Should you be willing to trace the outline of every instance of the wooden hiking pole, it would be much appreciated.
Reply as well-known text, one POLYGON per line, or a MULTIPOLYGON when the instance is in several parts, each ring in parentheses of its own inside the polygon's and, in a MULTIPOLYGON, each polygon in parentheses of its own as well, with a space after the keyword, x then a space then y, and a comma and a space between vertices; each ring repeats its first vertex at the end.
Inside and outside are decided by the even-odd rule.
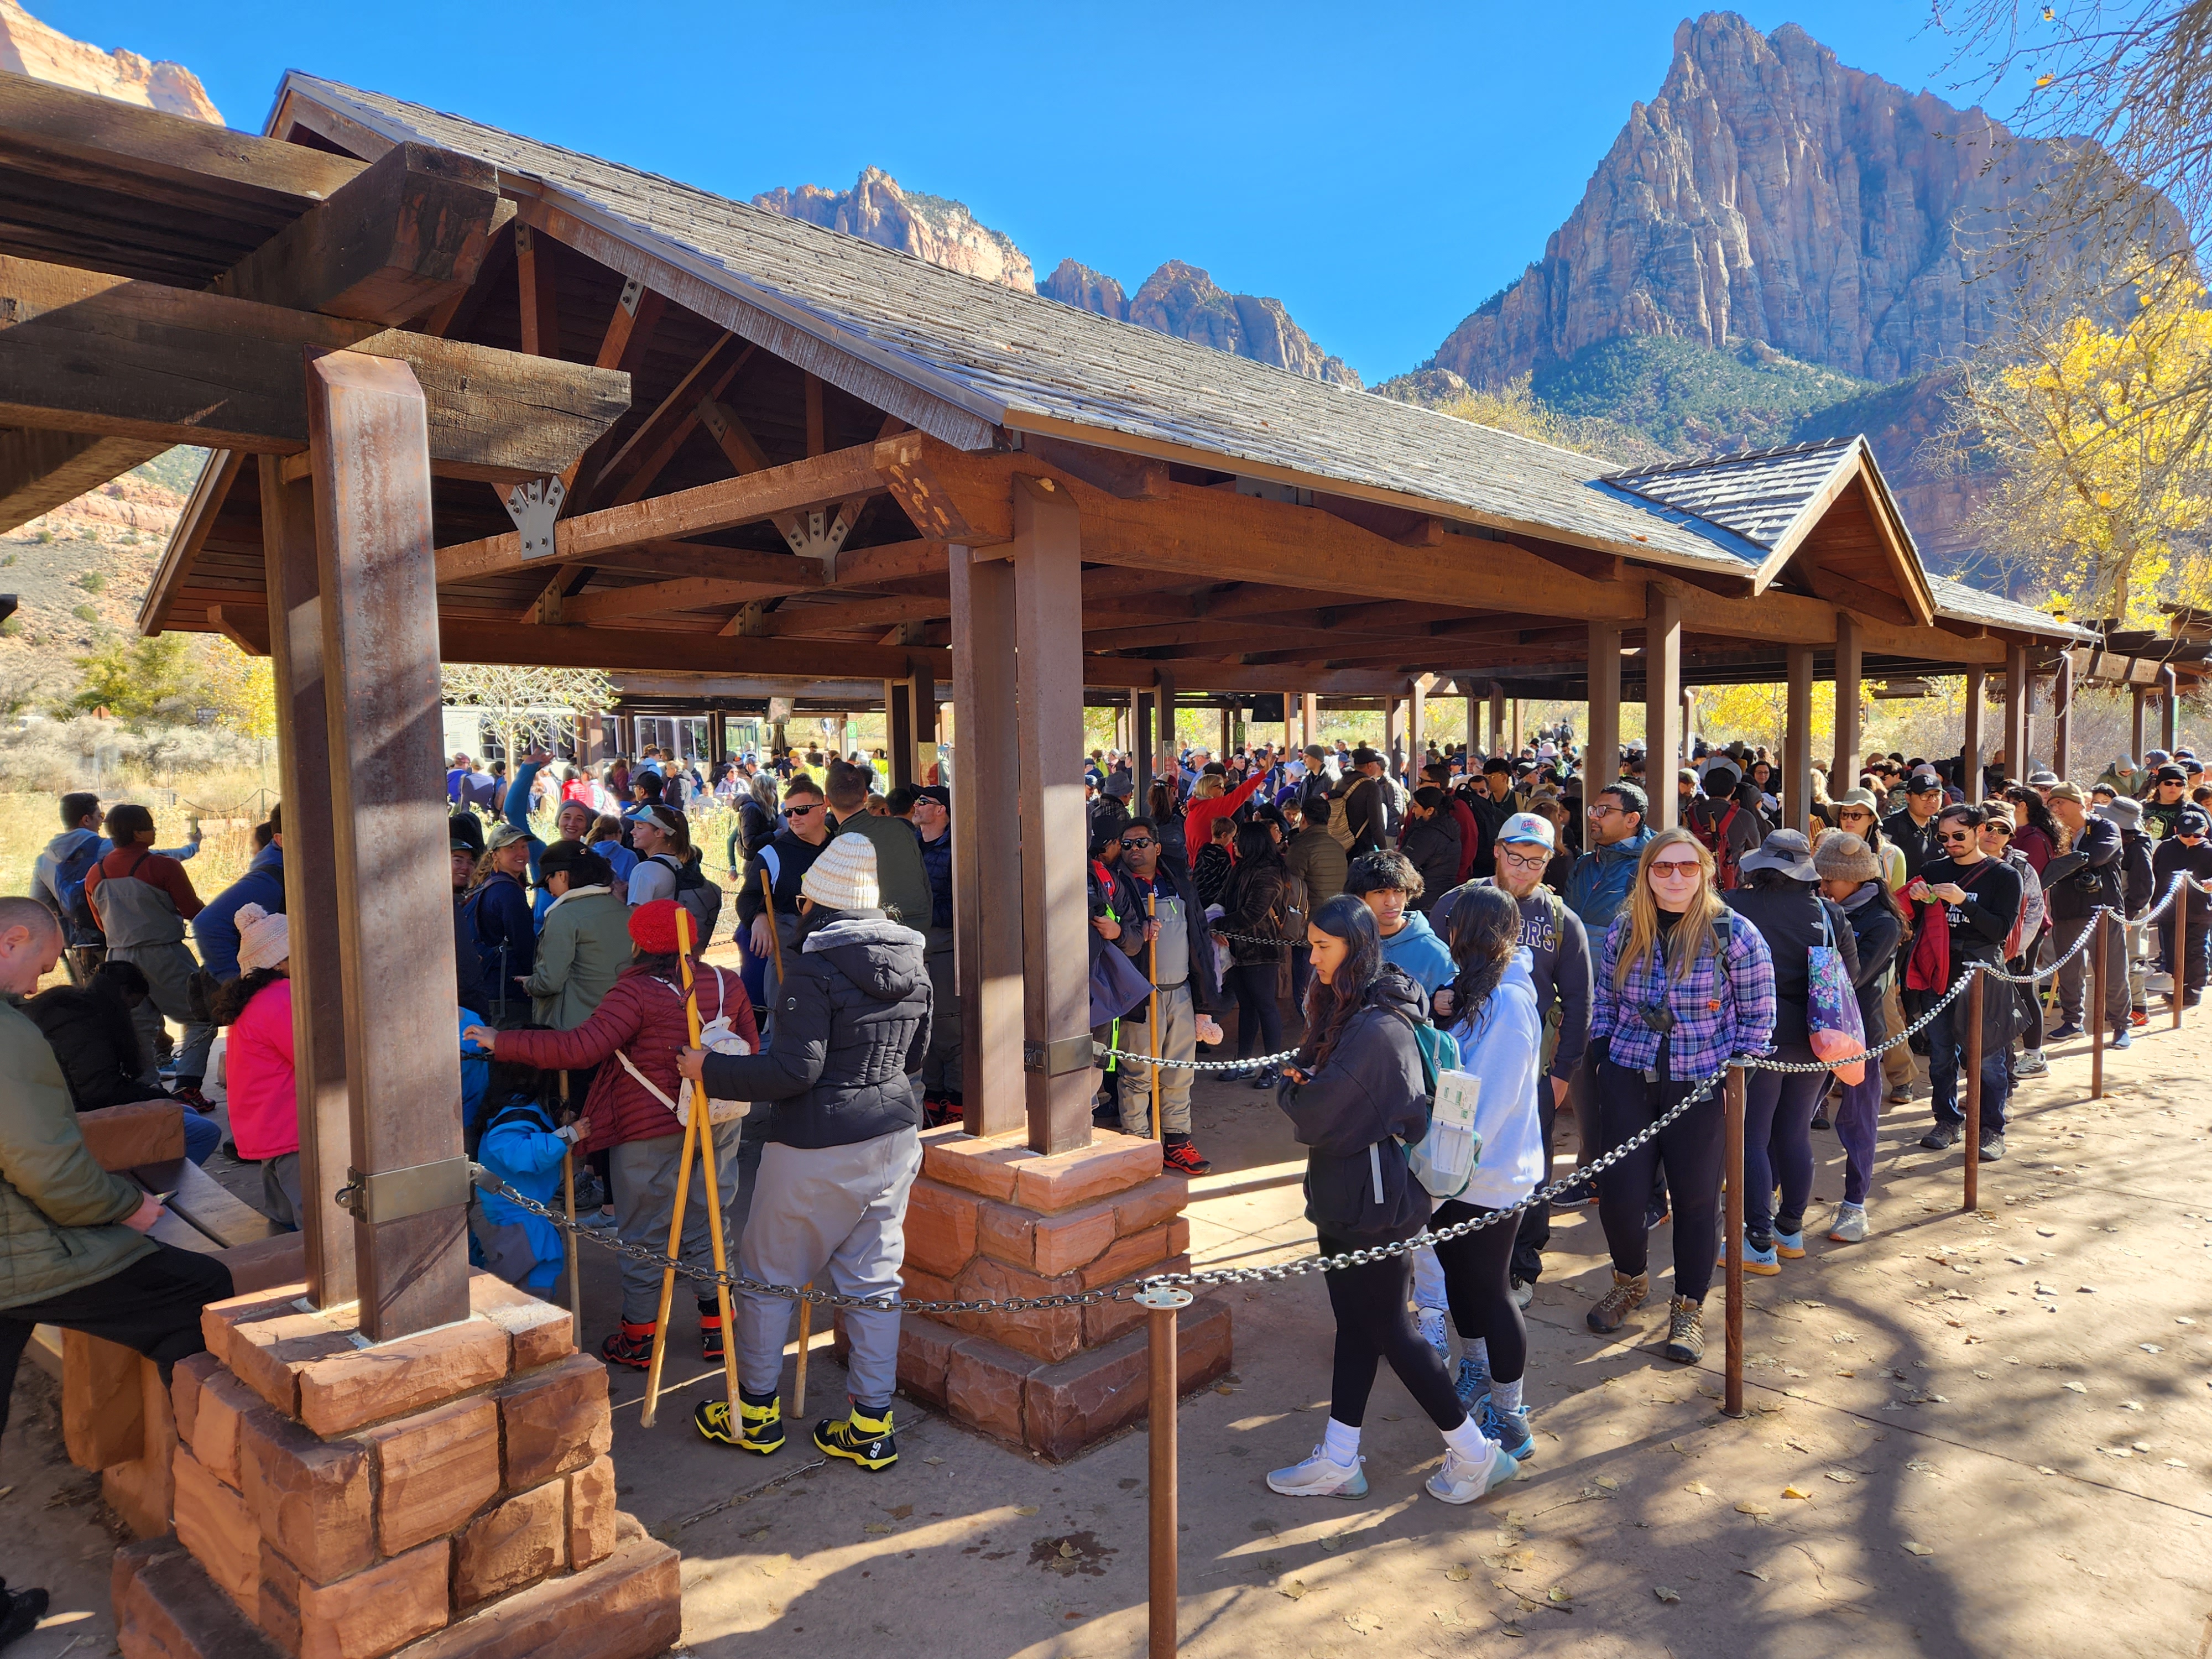
MULTIPOLYGON (((804 1413, 809 1347, 811 1342, 812 1304, 803 1300, 799 1303, 798 1346, 794 1381, 793 1413, 804 1413)), ((776 925, 772 884, 765 866, 761 872, 764 910, 775 941, 773 958, 779 990, 784 982, 780 933, 776 925)))
POLYGON ((1983 1067, 1984 1041, 1983 1024, 1986 975, 1976 969, 1966 996, 1966 1042, 1963 1045, 1966 1072, 1964 1084, 1963 1136, 1965 1146, 1962 1208, 1970 1214, 1978 1208, 1978 1164, 1983 1119, 1983 1067))
MULTIPOLYGON (((739 1416, 736 1342, 726 1274, 727 1265, 720 1204, 713 1127, 708 1120, 704 1085, 693 1086, 685 1118, 685 1133, 672 1214, 668 1257, 680 1261, 682 1231, 694 1146, 701 1151, 712 1259, 717 1276, 716 1287, 728 1407, 733 1426, 739 1416)), ((641 1425, 652 1428, 656 1414, 676 1274, 674 1266, 665 1268, 641 1425)), ((678 905, 676 915, 680 974, 684 984, 690 1047, 701 1046, 701 1023, 690 963, 690 915, 678 905)))
MULTIPOLYGON (((572 1341, 580 1350, 584 1345, 581 1329, 578 1252, 575 1232, 577 1224, 574 1169, 574 1147, 572 1140, 563 1152, 563 1184, 568 1224, 564 1242, 572 1318, 572 1341)), ((570 1107, 570 1121, 574 1121, 577 1115, 570 1093, 569 1073, 564 1069, 560 1074, 562 1100, 570 1107)))
MULTIPOLYGON (((1147 1046, 1149 1060, 1152 1138, 1157 1141, 1163 1139, 1160 1116, 1160 1089, 1161 1082, 1159 1019, 1160 1009, 1157 976, 1157 937, 1148 937, 1148 977, 1151 982, 1147 1046)), ((1146 902, 1148 925, 1157 921, 1155 893, 1147 891, 1146 902)), ((1148 935, 1154 933, 1153 927, 1148 926, 1148 935)))
POLYGON ((2090 1099, 2096 1100, 2104 1097, 2104 1052, 2106 1042, 2106 999, 2107 993, 2107 929, 2111 913, 2101 906, 2095 914, 2091 932, 2091 1073, 2090 1099))

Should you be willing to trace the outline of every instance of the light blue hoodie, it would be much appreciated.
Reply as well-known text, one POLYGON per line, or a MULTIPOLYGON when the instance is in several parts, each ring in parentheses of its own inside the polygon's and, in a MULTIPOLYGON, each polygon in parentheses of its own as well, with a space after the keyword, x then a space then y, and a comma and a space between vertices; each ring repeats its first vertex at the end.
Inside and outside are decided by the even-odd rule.
POLYGON ((1480 1148, 1476 1169, 1460 1201, 1486 1208, 1502 1208, 1518 1201, 1546 1177, 1538 1097, 1542 1030, 1531 971, 1531 951, 1524 946, 1517 948, 1498 985, 1474 1020, 1460 1019, 1450 1029, 1461 1051, 1458 1069, 1480 1079, 1475 1121, 1480 1148))
POLYGON ((1421 913, 1409 909, 1398 933, 1380 941, 1383 961, 1399 968, 1419 986, 1425 998, 1455 978, 1455 970, 1449 950, 1421 913))

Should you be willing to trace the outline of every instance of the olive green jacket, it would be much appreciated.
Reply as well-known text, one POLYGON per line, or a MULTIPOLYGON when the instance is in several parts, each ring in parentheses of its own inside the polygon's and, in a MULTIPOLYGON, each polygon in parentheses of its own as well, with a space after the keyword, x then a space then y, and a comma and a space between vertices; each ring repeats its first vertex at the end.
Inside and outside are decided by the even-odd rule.
POLYGON ((58 1063, 41 1032, 19 1008, 0 1002, 0 1310, 48 1299, 101 1280, 156 1249, 151 1240, 118 1223, 137 1210, 146 1194, 129 1180, 100 1169, 86 1146, 58 1063))
POLYGON ((634 954, 628 928, 629 907, 605 888, 574 889, 548 908, 539 938, 534 970, 522 987, 532 998, 533 1017, 541 1024, 562 1031, 581 1025, 592 1013, 634 954))

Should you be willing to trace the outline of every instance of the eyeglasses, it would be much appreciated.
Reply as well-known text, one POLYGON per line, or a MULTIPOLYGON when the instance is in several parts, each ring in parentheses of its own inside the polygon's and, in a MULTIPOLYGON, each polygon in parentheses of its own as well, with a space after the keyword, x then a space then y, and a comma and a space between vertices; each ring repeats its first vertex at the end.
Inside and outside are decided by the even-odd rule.
POLYGON ((823 803, 816 802, 811 805, 787 805, 784 810, 787 817, 794 817, 804 816, 822 809, 823 803))
POLYGON ((1153 839, 1141 837, 1135 839, 1123 839, 1118 843, 1124 851, 1141 850, 1151 848, 1156 844, 1153 839))
POLYGON ((1697 860, 1668 860, 1656 861, 1650 866, 1651 875, 1664 879, 1680 879, 1694 878, 1701 873, 1701 863, 1697 860))
POLYGON ((1540 853, 1532 856, 1516 854, 1500 848, 1497 854, 1498 860, 1525 872, 1540 870, 1546 866, 1549 860, 1548 856, 1540 853))
POLYGON ((1972 830, 1955 832, 1944 832, 1942 838, 1946 844, 1968 844, 1975 839, 1974 833, 1972 830))
POLYGON ((1610 815, 1625 812, 1626 809, 1614 805, 1600 804, 1588 806, 1585 811, 1585 815, 1589 817, 1601 819, 1610 815))

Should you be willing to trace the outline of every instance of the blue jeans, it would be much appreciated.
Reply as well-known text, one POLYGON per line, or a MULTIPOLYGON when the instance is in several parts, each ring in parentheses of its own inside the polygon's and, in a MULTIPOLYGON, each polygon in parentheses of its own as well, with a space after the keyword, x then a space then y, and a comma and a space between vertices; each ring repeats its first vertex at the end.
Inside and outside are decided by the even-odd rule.
POLYGON ((186 1105, 183 1109, 183 1123, 186 1157, 193 1164, 204 1164, 208 1158, 221 1146, 223 1137, 222 1128, 214 1118, 202 1115, 186 1105))
MULTIPOLYGON (((1963 993, 1937 1014, 1926 1030, 1929 1042, 1929 1074, 1932 1114, 1937 1126, 1956 1129, 1965 1122, 1958 1101, 1959 1076, 1966 1056, 1966 1012, 1970 993, 1963 993)), ((1981 1129, 1984 1134, 2002 1133, 2006 1123, 2006 1105, 2010 1081, 2008 1058, 2008 1042, 1992 1034, 2006 1030, 2011 988, 1994 982, 1984 985, 1984 1032, 1982 1059, 1981 1129)))

